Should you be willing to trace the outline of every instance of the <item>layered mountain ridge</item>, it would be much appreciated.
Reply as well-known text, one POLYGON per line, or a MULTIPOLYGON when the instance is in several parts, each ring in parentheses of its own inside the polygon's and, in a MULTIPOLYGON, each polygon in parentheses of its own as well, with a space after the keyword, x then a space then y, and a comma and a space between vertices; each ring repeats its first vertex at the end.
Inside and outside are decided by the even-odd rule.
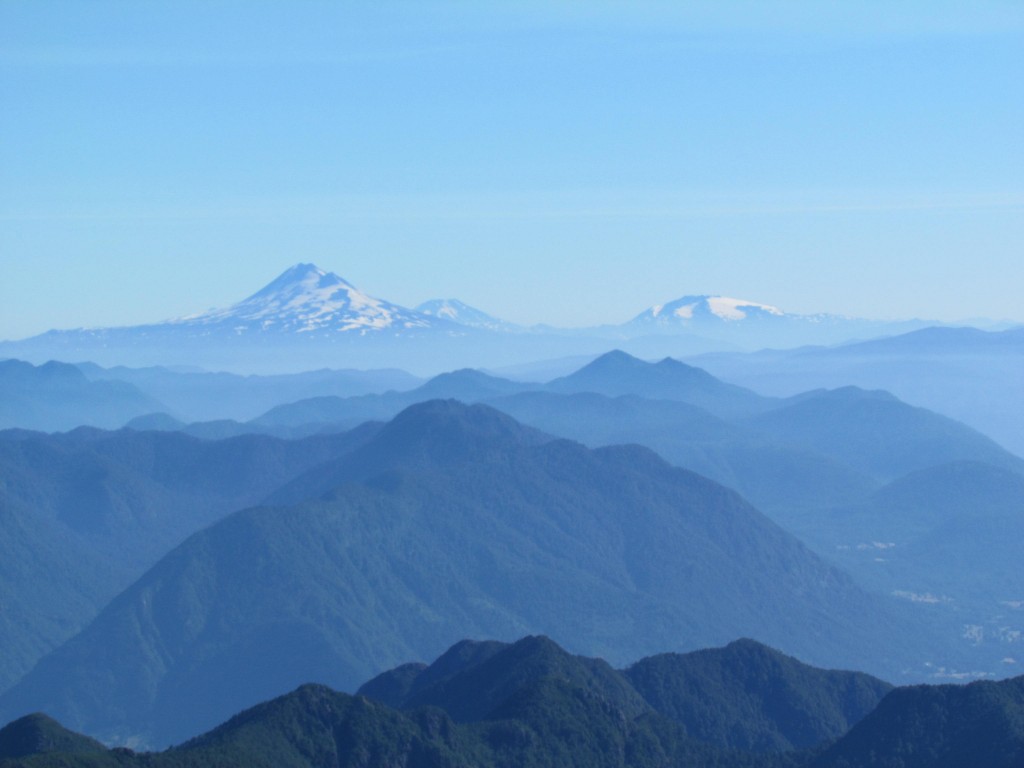
MULTIPOLYGON (((525 632, 547 633, 580 652, 622 659, 665 648, 680 650, 751 634, 818 663, 840 663, 903 679, 1001 677, 1015 670, 1019 587, 1013 541, 1019 540, 1022 462, 974 430, 881 392, 855 387, 809 391, 787 398, 766 398, 671 357, 652 363, 612 351, 545 385, 514 382, 476 370, 455 370, 408 390, 313 398, 267 412, 257 423, 185 425, 168 415, 133 419, 135 429, 109 435, 85 428, 66 435, 0 432, 0 511, 9 535, 0 571, 21 613, 6 612, 7 629, 17 629, 31 610, 67 609, 62 627, 37 626, 11 659, 10 683, 43 647, 66 636, 93 611, 125 573, 104 575, 96 556, 141 571, 177 540, 194 533, 112 601, 81 634, 45 658, 0 700, 8 715, 39 702, 93 735, 158 742, 180 737, 329 669, 331 686, 351 687, 358 679, 405 658, 428 658, 458 636, 513 638, 525 632), (71 589, 56 597, 24 588, 33 572, 71 589), (317 437, 285 442, 247 434, 263 429, 317 437), (215 438, 219 429, 248 435, 232 442, 173 434, 185 429, 215 438), (782 530, 708 476, 740 491, 778 522, 782 530), (818 556, 798 545, 786 530, 805 530, 818 556), (874 595, 827 565, 842 561, 874 595), (391 420, 340 434, 368 417, 391 420), (245 670, 269 669, 255 681, 245 670)), ((79 389, 112 373, 52 363, 39 369, 8 365, 14 377, 65 378, 79 389)), ((248 305, 251 322, 263 323, 289 301, 266 304, 264 297, 248 305)), ((314 287, 348 301, 351 287, 319 275, 314 287)), ((295 386, 375 386, 333 374, 295 386)), ((126 403, 151 373, 174 394, 166 372, 134 373, 126 403)), ((519 696, 535 703, 564 684, 550 681, 519 696)), ((417 678, 416 668, 405 668, 396 687, 417 678)), ((284 330, 280 337, 309 339, 312 332, 284 330)), ((699 685, 720 685, 713 675, 700 678, 699 685)))
POLYGON ((989 768, 1016 768, 1024 754, 1024 678, 965 686, 922 686, 896 689, 864 674, 814 668, 747 639, 689 654, 667 654, 646 658, 619 672, 599 658, 571 654, 545 636, 528 636, 511 643, 461 640, 430 664, 407 663, 366 682, 355 696, 319 684, 309 684, 240 712, 214 728, 164 752, 138 754, 126 749, 109 750, 42 714, 27 715, 0 729, 0 766, 7 768, 62 768, 71 765, 93 768, 159 768, 228 766, 330 768, 407 765, 428 768, 535 766, 549 768, 940 768, 983 765, 989 768))
POLYGON ((0 353, 25 358, 91 359, 102 364, 201 364, 213 361, 236 370, 259 370, 259 351, 273 350, 278 370, 310 369, 339 354, 368 367, 387 363, 433 370, 469 365, 505 365, 543 357, 599 353, 627 341, 643 353, 696 352, 829 341, 923 327, 921 320, 897 324, 828 315, 801 316, 761 302, 717 296, 689 296, 654 306, 626 323, 589 328, 561 329, 538 325, 526 328, 495 317, 455 299, 432 299, 412 309, 366 294, 341 277, 307 262, 291 267, 253 295, 228 307, 141 326, 50 331, 30 339, 0 342, 0 353))
POLYGON ((533 631, 564 639, 573 649, 622 661, 662 649, 702 646, 748 634, 812 660, 895 674, 923 651, 911 627, 890 602, 865 593, 725 487, 667 463, 639 445, 589 449, 571 441, 551 439, 486 406, 433 401, 411 407, 348 454, 327 461, 274 494, 275 505, 248 509, 222 519, 173 550, 103 610, 84 631, 47 657, 0 698, 0 710, 7 716, 43 709, 79 729, 122 741, 136 735, 156 744, 182 737, 252 703, 317 675, 324 682, 344 689, 403 659, 431 657, 460 636, 509 638, 533 631))

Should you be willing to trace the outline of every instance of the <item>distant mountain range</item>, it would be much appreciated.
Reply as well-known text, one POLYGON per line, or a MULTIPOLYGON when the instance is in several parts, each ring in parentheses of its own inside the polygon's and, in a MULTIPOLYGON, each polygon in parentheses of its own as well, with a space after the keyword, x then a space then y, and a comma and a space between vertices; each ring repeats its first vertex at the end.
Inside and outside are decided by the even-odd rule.
MULTIPOLYGON (((879 392, 850 387, 806 392, 789 398, 767 398, 671 358, 653 364, 613 351, 548 384, 515 382, 473 370, 453 371, 405 391, 307 398, 275 407, 250 422, 222 420, 188 423, 160 413, 131 418, 131 430, 111 433, 80 429, 63 436, 15 431, 0 433, 0 510, 7 536, 0 560, 0 585, 12 594, 0 632, 9 651, 0 667, 0 690, 94 615, 111 595, 156 562, 170 545, 237 508, 263 500, 294 504, 346 481, 330 474, 295 477, 372 437, 381 424, 366 424, 353 433, 337 434, 369 420, 388 421, 410 406, 440 397, 487 404, 534 428, 595 447, 631 443, 647 446, 671 463, 697 472, 737 491, 768 516, 869 586, 931 611, 937 623, 929 631, 953 652, 932 674, 1007 674, 1014 666, 1005 660, 1019 629, 1014 605, 1024 584, 1016 567, 1024 462, 966 426, 879 392)), ((76 374, 83 370, 101 382, 120 376, 181 405, 248 407, 312 391, 358 392, 369 386, 417 382, 390 372, 325 372, 277 377, 64 366, 78 386, 92 384, 76 374)), ((62 366, 12 365, 16 377, 48 376, 62 366)), ((39 383, 36 412, 43 413, 53 394, 39 383)), ((390 456, 373 460, 386 467, 390 456)))
POLYGON ((613 344, 641 354, 674 354, 835 342, 904 331, 929 325, 921 320, 892 323, 828 315, 794 315, 763 303, 719 296, 689 296, 650 308, 624 324, 563 330, 546 326, 522 327, 499 319, 455 299, 431 300, 411 309, 367 295, 342 278, 310 264, 296 264, 253 295, 229 307, 149 325, 115 328, 54 330, 26 340, 0 342, 0 354, 35 361, 88 359, 104 365, 204 364, 250 372, 310 369, 343 360, 347 367, 396 366, 434 372, 463 365, 490 366, 524 362, 545 357, 604 352, 613 344))
POLYGON ((350 396, 413 389, 423 381, 401 370, 321 370, 271 376, 242 376, 235 374, 153 367, 137 369, 121 367, 107 369, 92 363, 69 364, 51 361, 39 366, 17 360, 0 361, 0 429, 13 427, 46 431, 63 431, 82 426, 116 428, 133 419, 163 413, 162 424, 215 420, 255 418, 277 405, 318 396, 350 396))
POLYGON ((121 426, 132 417, 168 409, 164 403, 128 382, 116 380, 94 381, 73 365, 51 361, 37 367, 20 360, 0 360, 0 428, 14 427, 52 431, 87 425, 109 428, 121 426))
POLYGON ((433 299, 416 306, 416 311, 426 315, 450 321, 466 327, 503 332, 519 333, 528 332, 527 328, 494 317, 480 310, 470 306, 456 299, 433 299))
POLYGON ((889 337, 831 347, 817 346, 786 350, 764 350, 752 353, 718 353, 684 357, 689 362, 731 382, 749 386, 766 395, 787 396, 813 389, 854 385, 871 389, 884 389, 910 403, 932 409, 973 426, 1022 456, 1024 451, 1024 327, 991 332, 972 328, 945 328, 933 327, 889 337))

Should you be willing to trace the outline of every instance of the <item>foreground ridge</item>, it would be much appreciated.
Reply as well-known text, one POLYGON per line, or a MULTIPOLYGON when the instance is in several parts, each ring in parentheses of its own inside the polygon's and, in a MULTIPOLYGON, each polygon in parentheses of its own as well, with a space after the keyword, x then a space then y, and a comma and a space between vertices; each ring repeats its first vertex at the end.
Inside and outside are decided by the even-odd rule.
MULTIPOLYGON (((827 766, 879 766, 913 768, 974 764, 997 768, 1019 766, 1024 753, 1024 678, 963 686, 923 686, 891 690, 885 683, 858 673, 825 671, 809 667, 753 641, 737 641, 724 648, 641 660, 624 672, 615 671, 603 661, 569 654, 548 638, 534 635, 513 643, 462 641, 430 665, 406 664, 369 681, 355 697, 314 683, 246 710, 211 731, 161 753, 136 754, 124 749, 108 750, 41 715, 30 715, 0 729, 0 766, 168 766, 292 766, 310 768, 333 766, 517 766, 716 766, 720 768, 823 768, 827 766), (704 711, 691 718, 665 703, 693 696, 693 676, 716 676, 727 686, 747 686, 763 702, 762 725, 799 729, 791 696, 779 698, 778 690, 788 690, 818 705, 842 699, 840 689, 873 690, 877 707, 846 733, 822 733, 810 748, 740 751, 714 737, 696 737, 700 718, 720 716, 724 725, 752 728, 749 707, 711 687, 701 696, 704 711), (652 667, 689 669, 689 681, 671 673, 651 676, 652 667)), ((804 712, 802 728, 812 724, 823 710, 804 712)))

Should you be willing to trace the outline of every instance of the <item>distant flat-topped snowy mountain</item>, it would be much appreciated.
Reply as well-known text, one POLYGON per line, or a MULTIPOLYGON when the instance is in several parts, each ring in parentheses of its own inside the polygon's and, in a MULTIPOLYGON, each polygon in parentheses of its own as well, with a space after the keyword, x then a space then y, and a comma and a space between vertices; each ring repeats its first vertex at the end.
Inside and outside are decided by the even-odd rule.
POLYGON ((721 296, 689 295, 664 304, 654 305, 630 321, 627 325, 634 326, 650 325, 668 327, 688 326, 709 322, 726 322, 731 323, 753 320, 774 320, 798 317, 786 313, 777 307, 757 302, 721 296))
POLYGON ((521 332, 526 330, 521 326, 502 320, 464 303, 456 299, 433 299, 416 306, 415 311, 429 316, 444 319, 468 327, 497 331, 512 332, 521 332))
POLYGON ((654 305, 619 327, 626 338, 644 335, 667 335, 694 333, 706 338, 730 343, 740 348, 753 349, 764 347, 784 348, 812 344, 831 344, 857 339, 908 332, 931 324, 920 320, 896 322, 882 321, 823 313, 806 315, 787 312, 775 306, 750 300, 708 295, 688 295, 667 303, 654 305))
POLYGON ((302 333, 345 332, 367 333, 391 330, 435 328, 448 325, 444 320, 379 299, 368 296, 334 273, 327 272, 312 264, 297 264, 255 294, 225 309, 214 310, 164 323, 181 327, 225 328, 235 333, 259 331, 302 333))

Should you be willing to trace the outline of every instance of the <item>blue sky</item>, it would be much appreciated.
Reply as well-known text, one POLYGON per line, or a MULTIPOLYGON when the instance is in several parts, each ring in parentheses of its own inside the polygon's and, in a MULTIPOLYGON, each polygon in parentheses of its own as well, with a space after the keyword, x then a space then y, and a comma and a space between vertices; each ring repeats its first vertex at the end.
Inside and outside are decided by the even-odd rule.
POLYGON ((0 0, 0 338, 20 338, 49 328, 133 324, 224 306, 253 292, 294 262, 313 261, 370 293, 408 306, 438 296, 455 297, 513 321, 577 325, 624 321, 647 306, 692 293, 721 293, 769 303, 797 312, 827 311, 874 317, 1024 318, 1024 4, 1017 2, 724 2, 714 3, 60 2, 0 0))

